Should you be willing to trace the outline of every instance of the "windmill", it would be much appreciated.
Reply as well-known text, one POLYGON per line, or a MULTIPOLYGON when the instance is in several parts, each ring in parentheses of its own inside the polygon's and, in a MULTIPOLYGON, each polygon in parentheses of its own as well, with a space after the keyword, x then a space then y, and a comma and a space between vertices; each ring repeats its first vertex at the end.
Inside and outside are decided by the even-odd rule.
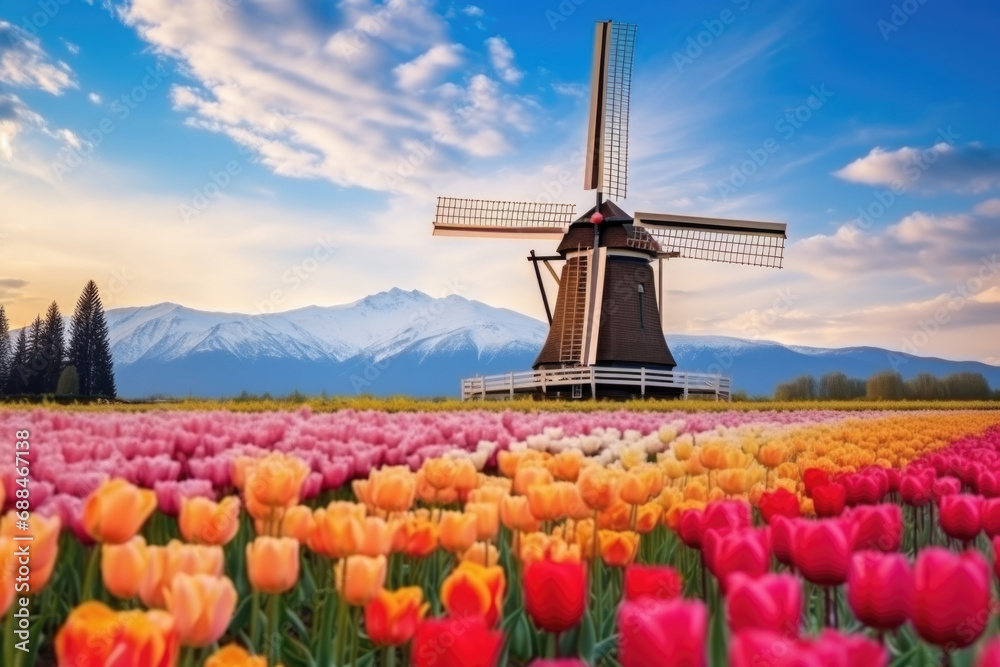
POLYGON ((550 329, 531 372, 463 380, 463 398, 529 392, 558 396, 583 397, 588 384, 590 397, 609 397, 714 393, 717 398, 728 398, 729 378, 674 372, 676 364, 663 335, 663 259, 682 258, 777 268, 782 266, 786 226, 781 223, 637 212, 631 217, 611 199, 627 198, 629 101, 636 28, 631 24, 606 21, 596 23, 591 85, 591 101, 586 146, 584 189, 596 191, 596 205, 580 217, 572 204, 480 200, 439 197, 432 232, 438 236, 551 239, 560 241, 555 255, 540 256, 530 253, 550 329), (538 263, 542 263, 559 287, 554 307, 550 306, 538 263), (551 265, 554 261, 565 262, 559 275, 551 265))

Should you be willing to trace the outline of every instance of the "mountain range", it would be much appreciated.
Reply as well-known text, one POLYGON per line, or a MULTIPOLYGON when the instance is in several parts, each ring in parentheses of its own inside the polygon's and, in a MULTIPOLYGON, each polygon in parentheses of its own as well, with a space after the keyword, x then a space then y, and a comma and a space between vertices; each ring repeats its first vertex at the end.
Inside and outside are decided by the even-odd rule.
MULTIPOLYGON (((176 396, 222 397, 248 393, 282 395, 297 390, 304 394, 458 396, 460 378, 529 369, 547 334, 547 325, 526 315, 452 295, 441 298, 395 288, 345 305, 326 307, 312 306, 287 312, 250 315, 199 311, 171 303, 106 311, 118 390, 122 397, 176 396)), ((755 395, 771 395, 777 384, 807 373, 818 376, 835 369, 861 379, 886 368, 900 371, 906 379, 924 371, 939 375, 962 371, 983 372, 993 388, 1000 387, 1000 368, 985 364, 919 357, 872 347, 825 349, 719 336, 668 335, 667 340, 681 371, 724 373, 733 377, 734 388, 755 395)))

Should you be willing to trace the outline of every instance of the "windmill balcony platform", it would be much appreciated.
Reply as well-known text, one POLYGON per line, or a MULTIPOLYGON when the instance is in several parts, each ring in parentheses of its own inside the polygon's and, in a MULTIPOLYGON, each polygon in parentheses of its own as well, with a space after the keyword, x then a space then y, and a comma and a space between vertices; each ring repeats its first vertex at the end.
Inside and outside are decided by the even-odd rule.
POLYGON ((533 395, 539 398, 581 399, 588 398, 689 398, 693 396, 731 402, 731 378, 722 375, 678 372, 644 368, 590 366, 517 372, 464 379, 461 383, 462 400, 513 398, 520 395, 533 395))

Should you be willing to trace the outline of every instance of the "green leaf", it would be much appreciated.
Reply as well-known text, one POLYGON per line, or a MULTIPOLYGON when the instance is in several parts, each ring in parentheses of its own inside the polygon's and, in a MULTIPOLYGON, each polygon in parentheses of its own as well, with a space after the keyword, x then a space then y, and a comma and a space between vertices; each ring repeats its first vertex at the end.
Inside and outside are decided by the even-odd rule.
POLYGON ((596 630, 593 617, 588 607, 580 625, 578 649, 579 655, 589 664, 595 664, 596 630))

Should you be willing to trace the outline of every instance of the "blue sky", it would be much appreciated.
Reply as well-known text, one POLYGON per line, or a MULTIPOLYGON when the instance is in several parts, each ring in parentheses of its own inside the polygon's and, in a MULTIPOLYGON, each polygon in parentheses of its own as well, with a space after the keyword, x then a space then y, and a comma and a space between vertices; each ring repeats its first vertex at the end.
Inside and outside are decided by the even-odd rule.
POLYGON ((542 317, 533 274, 523 258, 529 249, 550 250, 544 243, 430 237, 435 195, 531 200, 546 196, 587 207, 593 196, 580 190, 593 22, 609 18, 638 23, 632 107, 629 209, 787 221, 790 231, 785 269, 774 271, 679 260, 668 266, 667 329, 820 345, 875 344, 919 353, 1000 362, 1000 272, 993 253, 1000 248, 1000 127, 997 123, 1000 8, 987 0, 808 3, 720 0, 702 3, 578 0, 492 3, 248 0, 12 0, 0 7, 0 300, 19 327, 56 298, 68 311, 86 280, 94 278, 111 307, 171 301, 202 309, 254 312, 343 303, 395 286, 440 295, 454 293, 542 317))

